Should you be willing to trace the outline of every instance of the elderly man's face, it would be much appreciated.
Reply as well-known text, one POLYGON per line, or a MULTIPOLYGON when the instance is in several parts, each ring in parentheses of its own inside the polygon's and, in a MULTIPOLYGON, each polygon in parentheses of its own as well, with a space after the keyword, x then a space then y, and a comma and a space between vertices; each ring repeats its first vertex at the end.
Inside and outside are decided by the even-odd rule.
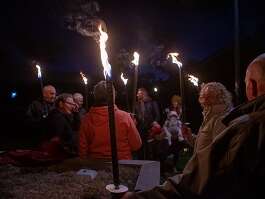
POLYGON ((263 91, 265 90, 263 84, 264 86, 264 80, 260 81, 262 72, 259 69, 260 67, 258 63, 251 63, 248 67, 248 68, 246 72, 245 80, 246 88, 246 95, 248 100, 250 101, 254 99, 261 94, 265 93, 263 91))
POLYGON ((54 87, 50 86, 46 87, 43 89, 43 96, 44 100, 50 103, 53 103, 55 100, 56 95, 56 91, 54 87))
POLYGON ((206 86, 203 88, 202 89, 199 96, 199 103, 200 103, 202 107, 210 106, 214 105, 216 99, 216 95, 214 91, 208 87, 206 86))
POLYGON ((76 106, 76 105, 72 97, 69 97, 65 99, 65 101, 60 102, 59 107, 60 111, 67 114, 71 114, 75 108, 76 106))
POLYGON ((79 106, 80 108, 83 104, 83 96, 81 95, 78 95, 74 96, 74 100, 76 104, 77 103, 79 106))

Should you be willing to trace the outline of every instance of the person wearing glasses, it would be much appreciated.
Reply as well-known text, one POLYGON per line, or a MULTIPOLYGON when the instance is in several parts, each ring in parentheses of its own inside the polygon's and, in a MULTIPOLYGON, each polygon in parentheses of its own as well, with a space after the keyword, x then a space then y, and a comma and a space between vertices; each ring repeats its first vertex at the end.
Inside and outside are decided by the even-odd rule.
POLYGON ((74 93, 73 96, 74 101, 78 106, 77 105, 77 110, 80 116, 80 118, 84 118, 82 117, 86 114, 86 110, 83 106, 84 102, 84 98, 82 94, 80 93, 74 93))
POLYGON ((77 133, 79 129, 80 123, 80 118, 79 113, 75 111, 77 106, 73 99, 72 94, 64 93, 59 95, 55 101, 55 108, 49 115, 47 119, 46 126, 46 130, 45 141, 42 145, 47 152, 54 156, 58 156, 58 158, 62 158, 70 156, 74 156, 77 152, 77 133))

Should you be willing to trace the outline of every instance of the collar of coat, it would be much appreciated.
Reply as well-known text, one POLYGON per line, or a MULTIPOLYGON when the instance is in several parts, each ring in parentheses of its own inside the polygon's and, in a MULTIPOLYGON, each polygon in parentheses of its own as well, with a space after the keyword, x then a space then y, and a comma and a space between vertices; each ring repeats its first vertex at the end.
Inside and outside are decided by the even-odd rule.
POLYGON ((243 104, 238 106, 231 111, 222 121, 225 125, 227 125, 233 120, 236 118, 246 114, 249 114, 253 112, 257 112, 265 110, 265 95, 262 95, 251 101, 244 103, 243 104))

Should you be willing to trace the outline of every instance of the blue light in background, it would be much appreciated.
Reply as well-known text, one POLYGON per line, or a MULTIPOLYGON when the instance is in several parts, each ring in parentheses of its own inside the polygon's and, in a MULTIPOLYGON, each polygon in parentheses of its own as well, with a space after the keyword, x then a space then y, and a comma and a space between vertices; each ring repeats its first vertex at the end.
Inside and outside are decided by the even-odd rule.
POLYGON ((12 91, 11 94, 11 98, 14 99, 17 97, 17 92, 16 91, 12 91))

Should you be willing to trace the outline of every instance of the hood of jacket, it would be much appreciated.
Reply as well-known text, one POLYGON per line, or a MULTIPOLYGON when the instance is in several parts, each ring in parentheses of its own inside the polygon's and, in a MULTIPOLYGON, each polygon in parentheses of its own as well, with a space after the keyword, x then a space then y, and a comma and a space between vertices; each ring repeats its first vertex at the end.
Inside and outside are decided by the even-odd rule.
MULTIPOLYGON (((93 125, 97 126, 101 126, 107 123, 108 123, 109 119, 108 114, 108 106, 92 106, 89 111, 89 117, 90 121, 94 124, 93 125)), ((114 105, 114 111, 115 113, 118 109, 116 105, 114 105)))

